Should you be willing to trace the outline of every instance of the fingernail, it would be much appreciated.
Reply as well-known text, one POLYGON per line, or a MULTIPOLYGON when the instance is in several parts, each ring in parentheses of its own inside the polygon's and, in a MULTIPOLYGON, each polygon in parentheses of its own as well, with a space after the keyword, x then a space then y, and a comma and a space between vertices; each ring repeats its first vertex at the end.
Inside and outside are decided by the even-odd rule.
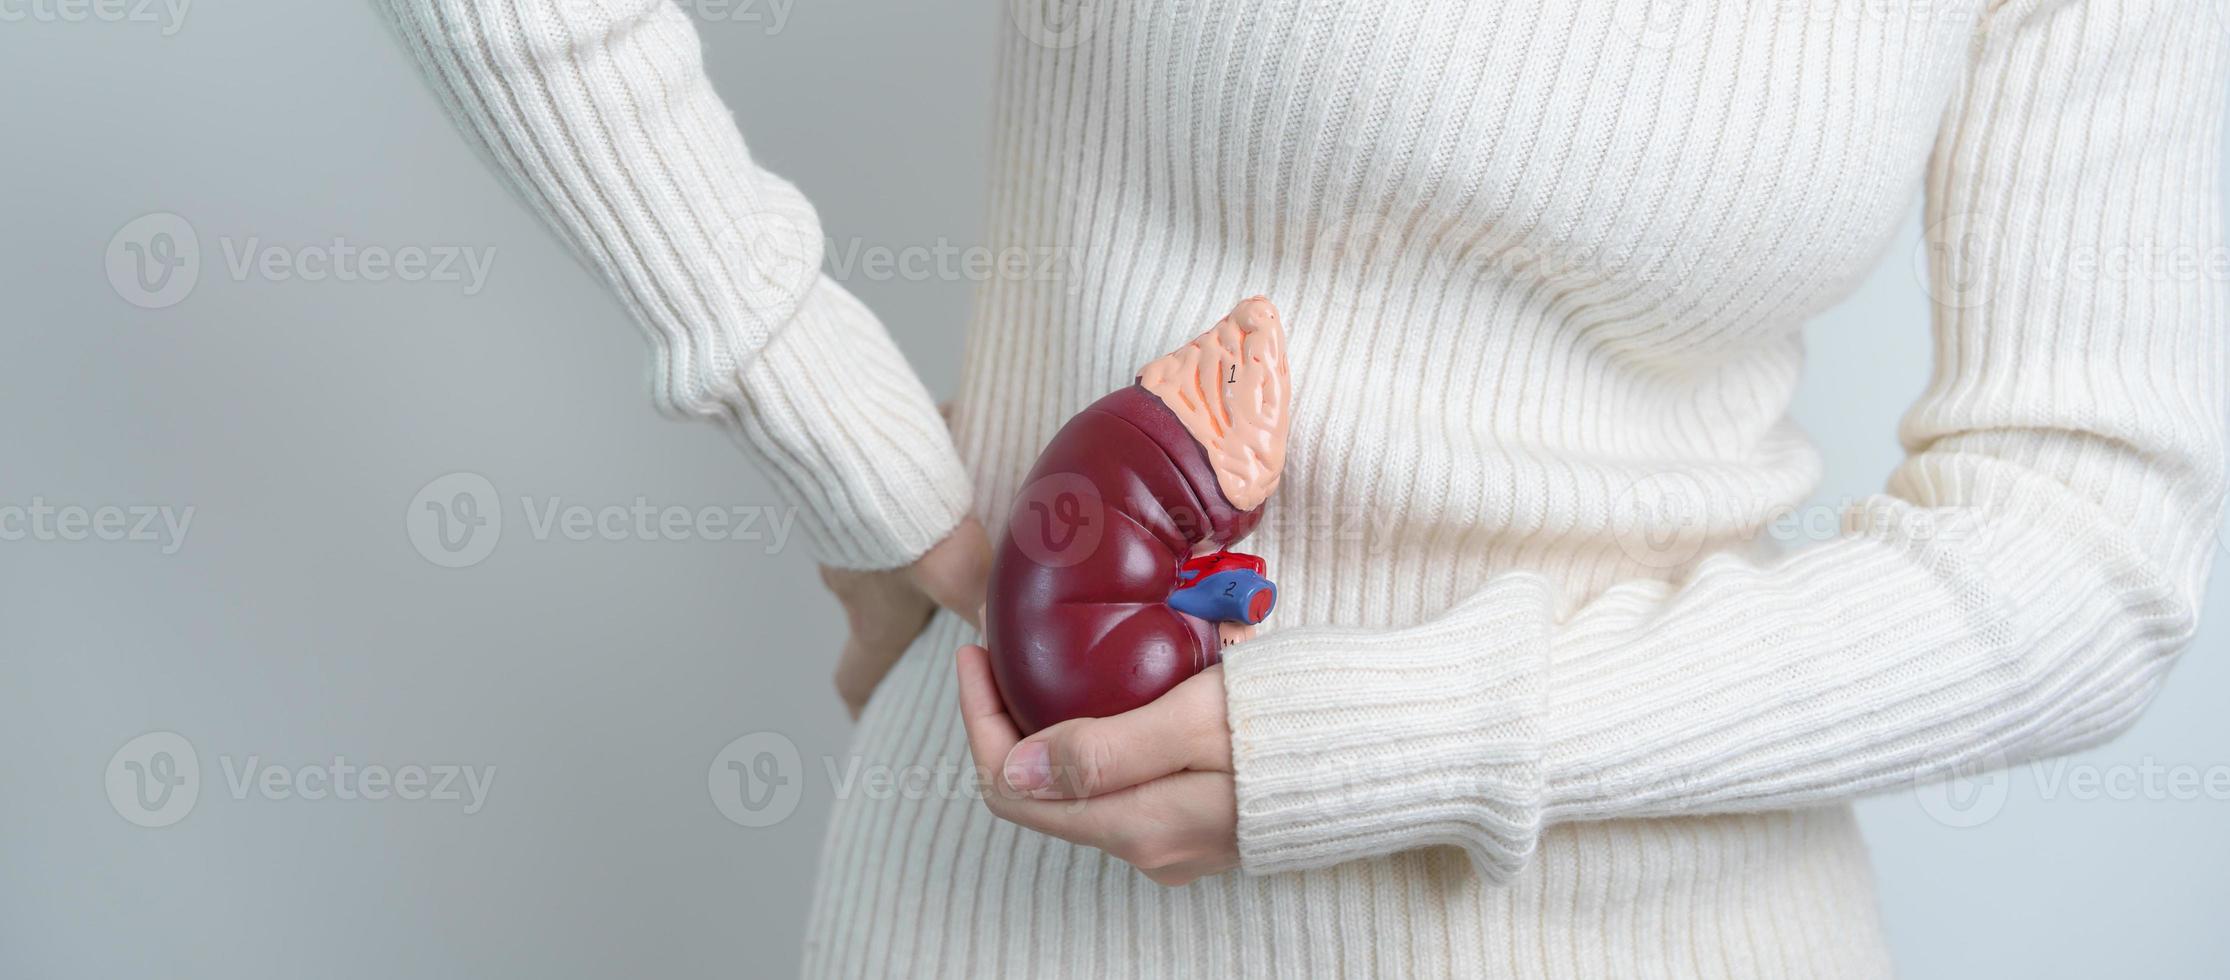
POLYGON ((1024 742, 1013 749, 1005 763, 1004 777, 1010 786, 1017 791, 1030 792, 1047 786, 1052 782, 1048 750, 1043 742, 1024 742))

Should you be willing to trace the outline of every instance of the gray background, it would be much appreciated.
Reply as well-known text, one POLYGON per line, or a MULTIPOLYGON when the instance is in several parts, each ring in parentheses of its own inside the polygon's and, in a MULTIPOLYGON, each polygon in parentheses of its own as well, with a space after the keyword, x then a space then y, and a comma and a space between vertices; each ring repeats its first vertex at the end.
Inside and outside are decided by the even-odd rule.
MULTIPOLYGON (((518 498, 563 505, 768 506, 774 497, 718 433, 650 410, 646 345, 621 311, 470 155, 364 3, 237 1, 193 5, 182 19, 0 21, 4 324, 0 379, 0 504, 195 508, 181 547, 134 540, 0 540, 0 976, 728 976, 791 973, 832 784, 821 760, 843 754, 848 726, 827 684, 839 623, 800 543, 535 538, 518 498), (328 764, 338 755, 353 765, 494 767, 495 781, 478 813, 456 800, 289 799, 231 790, 225 766, 328 764), (320 246, 339 238, 354 246, 494 249, 485 288, 451 280, 355 282, 231 274, 227 249, 320 246), (505 527, 486 561, 452 570, 422 558, 404 516, 429 480, 463 470, 499 490, 505 527), (203 255, 198 282, 180 303, 152 311, 127 303, 103 266, 113 234, 155 211, 190 222, 203 255), (128 741, 151 730, 180 733, 201 765, 200 799, 173 826, 135 827, 105 790, 128 741), (797 746, 796 811, 768 828, 740 827, 714 805, 707 776, 732 740, 766 730, 797 746)), ((2230 607, 2218 575, 2201 638, 2135 732, 2070 764, 1974 780, 1961 796, 1899 792, 1862 805, 1900 966, 1909 976, 2222 976, 2230 965, 2230 721, 2218 707, 2230 607), (2159 766, 2153 784, 2090 786, 2082 772, 2125 780, 2159 766)), ((864 1, 793 8, 776 32, 772 0, 699 3, 711 68, 764 162, 804 185, 839 244, 903 248, 979 242, 994 8, 864 1)), ((1817 323, 1799 417, 1827 449, 1826 502, 1874 491, 1897 458, 1893 426, 1927 371, 1926 318, 1909 227, 1859 294, 1817 323)), ((935 391, 952 389, 971 283, 854 275, 847 283, 880 312, 935 391)))

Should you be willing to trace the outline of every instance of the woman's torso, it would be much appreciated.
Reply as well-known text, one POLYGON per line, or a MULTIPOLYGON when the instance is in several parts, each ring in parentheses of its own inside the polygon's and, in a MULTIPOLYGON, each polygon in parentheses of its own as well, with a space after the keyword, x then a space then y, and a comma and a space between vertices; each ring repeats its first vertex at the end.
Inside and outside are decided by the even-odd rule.
MULTIPOLYGON (((1282 589, 1272 628, 1403 625, 1429 618, 1495 574, 1522 569, 1548 574, 1569 610, 1618 580, 1677 578, 1705 553, 1749 545, 1774 513, 1803 499, 1818 477, 1817 454, 1787 419, 1804 320, 1842 297, 1874 265, 1920 189, 1920 173, 1973 38, 1979 3, 1612 1, 1603 3, 1083 2, 1008 4, 994 108, 991 250, 1026 258, 980 290, 955 432, 978 483, 978 509, 995 529, 1037 451, 1066 418, 1250 294, 1267 293, 1286 313, 1296 408, 1285 480, 1248 549, 1265 555, 1282 589)), ((953 973, 1054 970, 1111 955, 1122 964, 1524 974, 1867 974, 1884 970, 1863 848, 1848 811, 1555 826, 1515 885, 1483 887, 1454 855, 1427 851, 1302 875, 1219 878, 1167 892, 1104 857, 998 825, 974 800, 844 801, 832 830, 808 957, 811 969, 874 967, 874 946, 934 947, 953 973)), ((962 759, 946 660, 959 627, 940 621, 877 695, 855 747, 873 763, 937 765, 962 759)))
POLYGON ((1613 579, 1673 576, 1699 554, 1735 544, 1816 482, 1817 456, 1784 414, 1801 370, 1800 326, 1847 293, 1875 263, 1917 196, 1922 166, 1973 34, 1976 2, 1901 4, 1841 0, 1605 3, 1055 2, 1067 19, 1030 14, 1022 0, 1007 5, 993 139, 992 253, 1030 255, 1027 274, 989 278, 971 330, 957 436, 979 482, 979 509, 996 521, 1040 448, 1066 418, 1257 291, 1287 311, 1297 406, 1287 477, 1255 542, 1292 581, 1277 624, 1413 622, 1509 567, 1535 567, 1569 583, 1575 603, 1613 579), (1351 580, 1377 569, 1411 578, 1439 574, 1389 607, 1357 606, 1351 580))

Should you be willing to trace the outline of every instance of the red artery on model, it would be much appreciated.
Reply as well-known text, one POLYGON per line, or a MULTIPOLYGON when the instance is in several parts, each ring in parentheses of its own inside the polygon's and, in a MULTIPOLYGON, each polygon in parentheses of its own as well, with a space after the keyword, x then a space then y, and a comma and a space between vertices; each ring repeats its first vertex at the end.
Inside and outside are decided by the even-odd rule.
MULTIPOLYGON (((1276 604, 1262 559, 1224 550, 1254 530, 1283 460, 1286 397, 1282 328, 1267 301, 1254 298, 1194 344, 1195 348, 1224 331, 1224 357, 1262 361, 1253 372, 1229 371, 1230 387, 1197 384, 1174 395, 1147 388, 1158 360, 1141 381, 1098 400, 1070 420, 1043 451, 1014 505, 992 571, 985 629, 996 680, 1011 717, 1026 733, 1075 717, 1104 717, 1142 706, 1219 660, 1227 634, 1260 621, 1276 604), (1204 399, 1254 397, 1257 402, 1239 413, 1194 412, 1204 399), (1243 335, 1231 327, 1249 307, 1267 313, 1267 342, 1257 312, 1243 335), (1242 509, 1227 498, 1225 486, 1245 487, 1255 506, 1242 509), (1272 430, 1249 434, 1238 427, 1264 424, 1265 400, 1272 430), (1224 438, 1214 454, 1195 433, 1224 438), (1242 436, 1256 440, 1253 450, 1230 448, 1242 436)), ((1229 367, 1205 362, 1195 373, 1224 379, 1229 367)))

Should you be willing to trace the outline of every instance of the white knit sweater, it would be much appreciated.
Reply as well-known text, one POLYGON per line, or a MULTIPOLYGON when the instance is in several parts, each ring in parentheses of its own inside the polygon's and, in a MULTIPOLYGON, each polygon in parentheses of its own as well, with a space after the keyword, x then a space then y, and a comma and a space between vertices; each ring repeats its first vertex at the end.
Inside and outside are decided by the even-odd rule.
MULTIPOLYGON (((2224 484, 2222 244, 2216 179, 2228 25, 2210 0, 1698 0, 1692 3, 1386 0, 1021 1, 1002 18, 989 244, 1072 254, 1075 276, 996 276, 979 295, 952 435, 872 314, 818 272, 822 231, 794 187, 756 167, 705 75, 688 15, 660 0, 381 0, 459 124, 657 339, 667 406, 730 424, 797 504, 825 561, 861 567, 906 563, 972 509, 995 527, 1037 451, 1067 417, 1255 292, 1286 311, 1296 406, 1287 476, 1256 539, 1283 588, 1277 617, 1226 660, 1244 870, 1168 891, 1104 856, 1001 823, 965 794, 840 800, 805 943, 811 974, 1872 975, 1887 969, 1851 798, 1956 765, 2074 751, 2129 725, 2192 633, 2224 484), (1814 486, 1817 455, 1785 415, 1801 366, 1800 327, 1865 274, 1924 187, 1935 311, 1935 377, 1902 426, 1908 458, 1840 534, 1777 557, 1754 546, 1760 528, 1814 486)), ((952 768, 965 760, 949 658, 963 627, 941 617, 878 691, 854 743, 870 763, 952 768)))

